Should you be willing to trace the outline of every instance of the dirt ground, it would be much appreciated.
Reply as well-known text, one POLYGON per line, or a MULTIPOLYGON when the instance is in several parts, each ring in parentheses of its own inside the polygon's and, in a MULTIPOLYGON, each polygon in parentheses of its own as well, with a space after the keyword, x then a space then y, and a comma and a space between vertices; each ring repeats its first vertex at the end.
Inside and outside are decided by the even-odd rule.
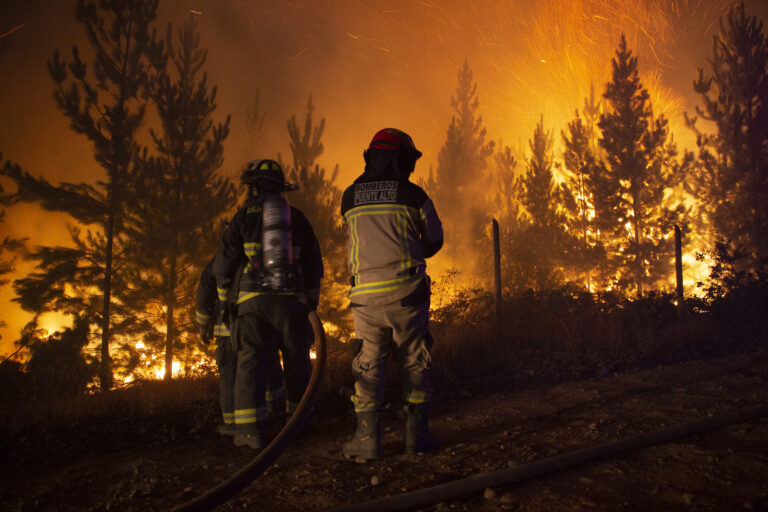
MULTIPOLYGON (((435 452, 421 456, 402 455, 403 422, 392 413, 384 420, 383 460, 359 465, 342 459, 340 445, 354 427, 354 418, 341 398, 330 398, 310 429, 291 445, 272 468, 219 510, 316 511, 377 499, 514 466, 738 409, 768 405, 768 350, 622 373, 522 391, 501 391, 491 394, 453 393, 435 404, 432 427, 441 444, 435 452)), ((169 510, 223 481, 251 459, 254 453, 216 435, 205 415, 192 410, 181 424, 162 420, 138 423, 128 419, 106 426, 73 425, 55 432, 21 434, 5 451, 0 488, 0 510, 23 511, 169 510)), ((489 489, 463 500, 437 503, 429 509, 549 511, 558 510, 713 510, 768 510, 768 417, 701 433, 506 487, 489 489)))

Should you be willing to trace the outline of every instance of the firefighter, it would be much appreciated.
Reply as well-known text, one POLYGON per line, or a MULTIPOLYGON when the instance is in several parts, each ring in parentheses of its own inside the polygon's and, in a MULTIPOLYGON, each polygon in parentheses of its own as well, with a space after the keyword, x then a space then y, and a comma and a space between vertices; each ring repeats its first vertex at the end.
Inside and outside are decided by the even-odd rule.
POLYGON ((261 449, 265 443, 265 421, 266 417, 264 371, 265 354, 278 348, 283 360, 286 395, 286 413, 294 412, 306 388, 311 372, 309 349, 314 338, 307 314, 317 307, 323 266, 318 242, 310 224, 302 212, 289 206, 282 193, 297 189, 295 185, 286 183, 281 166, 273 160, 259 160, 249 163, 242 175, 242 180, 248 187, 248 202, 236 214, 226 230, 213 266, 219 299, 224 300, 234 282, 240 262, 245 258, 247 262, 233 291, 236 301, 229 314, 234 319, 237 367, 235 378, 234 397, 235 445, 261 449))
MULTIPOLYGON (((196 318, 203 344, 208 345, 212 336, 216 342, 215 358, 219 373, 220 405, 223 417, 223 423, 217 426, 217 431, 222 435, 236 435, 234 417, 234 388, 236 365, 236 356, 227 319, 218 319, 219 307, 215 280, 212 273, 213 259, 211 259, 202 273, 198 284, 196 298, 196 318)), ((285 408, 285 395, 278 351, 272 351, 266 354, 265 364, 266 380, 266 392, 265 396, 268 414, 277 414, 285 408)))
POLYGON ((380 409, 384 400, 387 359, 391 350, 404 376, 406 427, 405 452, 420 453, 434 448, 435 442, 428 429, 432 363, 431 348, 433 341, 429 331, 429 301, 430 285, 425 260, 438 252, 443 245, 443 229, 432 202, 422 189, 408 180, 421 153, 416 148, 410 136, 399 130, 390 128, 377 131, 364 154, 365 170, 342 195, 341 213, 348 235, 350 285, 349 295, 357 338, 363 341, 352 362, 352 370, 357 379, 352 399, 357 419, 357 428, 352 440, 344 444, 343 453, 346 458, 361 461, 380 458, 380 409))

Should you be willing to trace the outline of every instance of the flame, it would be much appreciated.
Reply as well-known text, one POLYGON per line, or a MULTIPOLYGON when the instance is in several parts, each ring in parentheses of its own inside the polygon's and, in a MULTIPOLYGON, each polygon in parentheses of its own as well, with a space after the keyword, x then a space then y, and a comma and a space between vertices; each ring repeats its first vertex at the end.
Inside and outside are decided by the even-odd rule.
MULTIPOLYGON (((178 361, 172 361, 172 376, 176 377, 179 375, 181 368, 181 363, 178 361)), ((157 367, 153 370, 154 372, 155 378, 160 379, 164 378, 165 374, 165 363, 161 367, 157 368, 157 367)))
POLYGON ((72 320, 69 315, 58 312, 49 312, 40 316, 38 320, 38 327, 42 330, 44 339, 46 339, 57 332, 72 326, 72 320))
POLYGON ((327 320, 322 321, 323 328, 327 336, 337 336, 340 334, 341 330, 339 326, 327 320))

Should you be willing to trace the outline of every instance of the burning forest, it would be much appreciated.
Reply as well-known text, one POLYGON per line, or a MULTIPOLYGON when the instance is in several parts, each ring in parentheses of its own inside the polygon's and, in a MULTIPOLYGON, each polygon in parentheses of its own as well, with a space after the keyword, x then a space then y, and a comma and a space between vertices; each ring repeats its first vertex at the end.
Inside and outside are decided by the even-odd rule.
POLYGON ((123 0, 32 1, 0 8, 0 227, 3 231, 0 255, 0 390, 2 444, 10 456, 0 467, 17 485, 0 487, 0 500, 19 509, 71 510, 221 509, 322 510, 379 500, 383 509, 546 510, 583 508, 720 507, 739 499, 747 509, 768 506, 765 456, 745 462, 739 454, 764 449, 768 340, 768 53, 765 3, 722 0, 479 2, 438 1, 367 3, 123 0), (683 475, 651 474, 643 454, 516 487, 529 464, 602 443, 609 444, 678 424, 699 451, 688 467, 666 444, 660 457, 691 469, 683 475), (387 327, 395 356, 369 379, 362 358, 372 350, 365 331, 374 313, 393 303, 425 309, 421 361, 401 347, 396 327, 387 327), (308 348, 302 364, 288 340, 299 327, 295 318, 259 349, 249 370, 242 340, 226 346, 220 340, 267 339, 264 324, 245 322, 267 294, 267 324, 284 313, 283 300, 295 301, 312 314, 300 321, 308 348), (256 404, 225 406, 225 379, 238 382, 237 372, 259 372, 256 404), (474 490, 446 491, 435 501, 419 501, 419 491, 486 473, 505 477, 474 490), (373 410, 379 431, 374 452, 344 442, 351 426, 373 410), (408 437, 422 403, 434 403, 431 420, 438 444, 408 437), (94 488, 77 490, 86 501, 57 501, 70 467, 94 488), (713 485, 712 457, 741 485, 713 485), (389 242, 398 249, 396 278, 382 263, 389 242), (197 502, 218 485, 230 487, 216 504, 197 502), (35 482, 42 463, 54 468, 50 488, 35 482), (404 379, 405 395, 383 390, 385 379, 404 379), (418 363, 430 368, 429 386, 409 374, 418 363), (246 483, 230 488, 239 467, 251 467, 246 483), (277 464, 260 466, 249 446, 277 464), (394 168, 396 181, 371 181, 394 168), (731 429, 716 442, 710 429, 731 429), (349 463, 364 452, 366 464, 349 463))

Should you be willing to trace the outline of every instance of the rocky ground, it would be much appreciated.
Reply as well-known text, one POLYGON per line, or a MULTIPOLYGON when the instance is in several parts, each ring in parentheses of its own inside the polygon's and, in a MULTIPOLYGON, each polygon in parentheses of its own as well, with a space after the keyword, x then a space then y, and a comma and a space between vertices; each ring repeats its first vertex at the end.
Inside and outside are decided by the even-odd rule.
MULTIPOLYGON (((699 360, 520 391, 500 389, 494 393, 454 392, 438 396, 432 424, 441 446, 433 453, 419 457, 401 454, 403 422, 394 413, 385 418, 384 460, 362 464, 343 460, 339 447, 355 426, 348 404, 328 390, 321 413, 309 430, 288 448, 272 468, 219 510, 322 510, 377 499, 526 463, 741 408, 768 405, 768 350, 705 360, 699 360)), ((249 461, 255 453, 216 435, 208 411, 189 410, 150 420, 120 418, 103 425, 72 424, 39 431, 23 432, 6 441, 4 461, 0 463, 0 510, 38 511, 169 510, 221 482, 249 461)), ((505 487, 490 488, 461 500, 437 502, 431 509, 548 511, 559 510, 768 510, 768 417, 716 429, 505 487)))

